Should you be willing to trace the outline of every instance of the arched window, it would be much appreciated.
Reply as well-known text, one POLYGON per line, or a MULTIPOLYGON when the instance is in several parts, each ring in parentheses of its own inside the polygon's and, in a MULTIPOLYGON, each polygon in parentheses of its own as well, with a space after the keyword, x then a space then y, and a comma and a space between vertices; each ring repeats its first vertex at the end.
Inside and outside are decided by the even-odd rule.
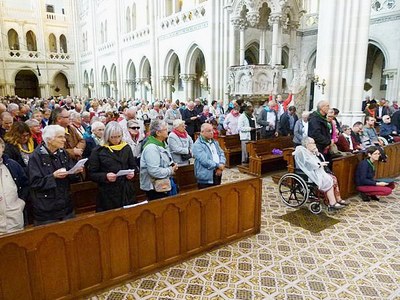
POLYGON ((107 25, 107 20, 105 20, 104 31, 104 42, 107 42, 108 38, 107 25))
POLYGON ((136 15, 136 3, 134 3, 132 7, 132 29, 133 31, 136 30, 136 22, 137 24, 136 15))
POLYGON ((19 41, 18 33, 13 29, 10 29, 8 32, 8 38, 9 48, 12 50, 20 50, 19 41))
POLYGON ((101 26, 101 43, 104 43, 105 39, 104 41, 104 25, 102 21, 101 26))
POLYGON ((131 31, 131 24, 132 26, 131 19, 131 14, 129 6, 126 11, 126 31, 127 33, 131 31))
POLYGON ((49 48, 50 52, 57 52, 57 44, 55 35, 52 32, 49 36, 49 48))
POLYGON ((149 0, 147 0, 146 3, 146 25, 149 25, 150 19, 150 13, 149 4, 149 0))
POLYGON ((63 53, 68 53, 67 45, 67 41, 65 36, 66 35, 62 34, 60 36, 60 52, 63 53))
POLYGON ((166 0, 165 7, 165 16, 169 16, 169 15, 173 14, 173 0, 166 0))
POLYGON ((36 38, 35 34, 31 31, 28 31, 26 34, 26 38, 27 50, 30 51, 37 51, 37 45, 36 38))

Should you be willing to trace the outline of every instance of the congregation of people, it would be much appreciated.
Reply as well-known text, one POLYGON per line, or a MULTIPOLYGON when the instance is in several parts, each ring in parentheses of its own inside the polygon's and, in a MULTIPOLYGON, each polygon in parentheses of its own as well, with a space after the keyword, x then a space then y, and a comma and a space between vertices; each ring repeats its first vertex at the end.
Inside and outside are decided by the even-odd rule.
POLYGON ((365 104, 365 124, 357 122, 351 126, 338 122, 339 110, 330 107, 328 102, 322 100, 314 112, 305 111, 298 117, 291 92, 287 98, 270 96, 259 108, 240 99, 230 101, 225 108, 222 101, 213 101, 208 105, 199 99, 187 102, 166 100, 149 103, 135 99, 118 102, 113 99, 82 99, 74 97, 43 99, 21 99, 13 96, 0 100, 0 147, 2 184, 0 233, 16 231, 31 223, 41 225, 74 218, 75 214, 69 188, 72 183, 89 180, 98 184, 96 208, 98 212, 135 204, 137 191, 131 182, 139 177, 140 187, 150 201, 178 194, 180 189, 173 178, 180 166, 194 163, 194 172, 199 189, 220 185, 226 162, 225 156, 218 142, 218 135, 239 135, 242 152, 241 162, 246 165, 249 161, 246 144, 257 139, 271 139, 281 136, 292 136, 295 150, 296 161, 309 173, 310 178, 315 178, 320 190, 326 193, 330 208, 339 209, 349 204, 341 199, 336 177, 328 169, 332 158, 349 153, 365 152, 367 156, 357 170, 356 186, 365 202, 389 194, 394 187, 393 183, 375 180, 374 162, 384 158, 383 144, 399 141, 397 134, 400 124, 400 113, 396 104, 390 106, 382 100, 377 104, 370 101, 365 104))

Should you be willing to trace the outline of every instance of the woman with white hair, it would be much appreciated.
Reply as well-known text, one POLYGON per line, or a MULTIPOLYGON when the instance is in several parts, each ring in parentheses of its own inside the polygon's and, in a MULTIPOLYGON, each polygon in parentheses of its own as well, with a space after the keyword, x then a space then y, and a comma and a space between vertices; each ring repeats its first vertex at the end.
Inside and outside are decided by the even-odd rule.
POLYGON ((104 211, 121 207, 135 203, 135 190, 132 181, 137 170, 137 166, 130 147, 127 143, 122 140, 123 130, 121 126, 116 121, 111 121, 106 125, 103 138, 104 142, 93 150, 89 158, 88 171, 89 178, 98 184, 98 193, 97 198, 96 211, 104 211), (131 170, 127 175, 117 176, 119 170, 131 170))
POLYGON ((306 174, 309 179, 318 186, 319 191, 324 192, 329 203, 328 209, 340 209, 349 204, 341 198, 339 189, 337 179, 327 168, 328 164, 323 157, 318 151, 317 147, 313 138, 307 137, 302 140, 302 145, 296 147, 293 154, 295 158, 296 167, 306 174))
POLYGON ((99 121, 96 121, 92 123, 91 128, 91 135, 84 135, 84 138, 86 142, 86 146, 83 155, 84 158, 88 158, 90 156, 93 149, 101 144, 103 138, 105 127, 103 123, 99 121))
POLYGON ((308 120, 310 113, 309 111, 303 111, 301 119, 297 120, 294 127, 293 131, 294 131, 293 141, 296 147, 297 146, 301 145, 303 139, 308 136, 308 120))
POLYGON ((189 134, 187 133, 186 128, 185 121, 178 119, 173 122, 173 130, 169 135, 167 141, 169 150, 172 156, 173 161, 179 164, 189 164, 189 159, 192 157, 191 152, 192 154, 193 141, 189 134))
MULTIPOLYGON (((28 171, 29 183, 30 183, 33 208, 34 225, 46 224, 63 220, 69 219, 74 217, 74 210, 70 195, 70 181, 80 179, 75 174, 69 175, 67 171, 73 167, 73 163, 66 152, 63 148, 66 140, 65 135, 65 129, 58 125, 49 125, 45 127, 42 135, 44 143, 36 148, 29 160, 28 171)), ((83 168, 79 168, 74 174, 83 172, 83 168)))

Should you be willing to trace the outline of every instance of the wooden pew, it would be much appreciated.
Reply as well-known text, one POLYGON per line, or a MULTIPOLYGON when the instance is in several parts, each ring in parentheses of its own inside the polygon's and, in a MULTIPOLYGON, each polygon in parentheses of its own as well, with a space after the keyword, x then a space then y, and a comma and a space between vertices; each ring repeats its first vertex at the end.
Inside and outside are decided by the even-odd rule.
POLYGON ((78 299, 93 293, 129 280, 134 280, 146 274, 158 271, 169 265, 180 263, 191 257, 231 242, 260 232, 261 219, 262 181, 258 177, 205 189, 193 191, 130 208, 113 210, 101 213, 83 215, 71 220, 27 229, 0 237, 0 299, 78 299))
POLYGON ((226 167, 230 168, 231 167, 233 166, 241 163, 241 143, 240 139, 239 134, 235 134, 237 135, 230 135, 220 136, 218 137, 218 141, 220 146, 224 152, 226 159, 226 167))
MULTIPOLYGON (((71 185, 71 196, 74 203, 75 210, 76 214, 91 212, 95 211, 96 205, 96 199, 98 190, 97 187, 97 183, 90 181, 86 181, 84 182, 76 183, 71 185)), ((197 181, 194 175, 194 165, 190 164, 179 167, 174 177, 176 180, 176 182, 179 186, 181 192, 184 191, 192 190, 197 188, 197 181)), ((136 193, 136 201, 139 202, 146 200, 146 194, 140 189, 140 185, 139 176, 135 176, 132 184, 134 185, 136 193)))
POLYGON ((281 169, 286 167, 285 162, 282 155, 278 155, 272 154, 272 149, 284 149, 289 147, 293 147, 293 136, 282 136, 277 138, 267 139, 263 139, 255 141, 251 141, 247 143, 247 149, 249 156, 249 167, 247 168, 240 166, 239 169, 242 173, 243 172, 258 176, 261 176, 263 172, 263 167, 270 167, 270 169, 281 169))

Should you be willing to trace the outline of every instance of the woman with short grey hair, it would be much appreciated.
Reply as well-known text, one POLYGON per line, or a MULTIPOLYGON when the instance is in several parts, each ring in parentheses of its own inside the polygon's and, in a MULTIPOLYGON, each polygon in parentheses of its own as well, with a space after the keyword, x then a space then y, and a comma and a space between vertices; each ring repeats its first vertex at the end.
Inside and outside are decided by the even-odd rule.
POLYGON ((83 157, 86 158, 90 157, 90 155, 93 149, 103 143, 103 138, 105 127, 103 123, 99 121, 95 121, 91 126, 91 135, 86 134, 84 138, 86 142, 86 146, 84 151, 83 153, 83 157))
POLYGON ((301 119, 297 120, 293 130, 294 132, 293 141, 295 145, 296 146, 301 145, 303 139, 308 136, 308 121, 310 113, 309 111, 303 111, 301 119))
POLYGON ((151 121, 150 130, 151 135, 148 138, 143 147, 140 163, 140 188, 145 191, 149 200, 159 199, 177 193, 177 192, 172 189, 174 182, 171 176, 173 175, 178 168, 178 165, 174 162, 165 142, 168 136, 166 121, 159 120, 155 119, 151 121), (171 192, 163 192, 155 190, 155 181, 161 179, 169 179, 171 183, 171 192))
POLYGON ((178 119, 173 122, 173 129, 169 135, 167 140, 170 153, 171 153, 173 161, 179 164, 189 164, 189 160, 192 156, 193 141, 189 134, 187 133, 186 128, 185 121, 178 119))
POLYGON ((98 183, 98 194, 97 198, 96 211, 104 211, 121 207, 135 203, 135 197, 136 193, 132 181, 137 170, 137 166, 131 150, 128 144, 122 140, 123 132, 122 128, 116 121, 111 121, 106 125, 103 140, 103 144, 92 150, 89 160, 88 169, 88 174, 90 179, 98 183), (127 175, 117 176, 117 173, 121 170, 130 170, 127 175))

